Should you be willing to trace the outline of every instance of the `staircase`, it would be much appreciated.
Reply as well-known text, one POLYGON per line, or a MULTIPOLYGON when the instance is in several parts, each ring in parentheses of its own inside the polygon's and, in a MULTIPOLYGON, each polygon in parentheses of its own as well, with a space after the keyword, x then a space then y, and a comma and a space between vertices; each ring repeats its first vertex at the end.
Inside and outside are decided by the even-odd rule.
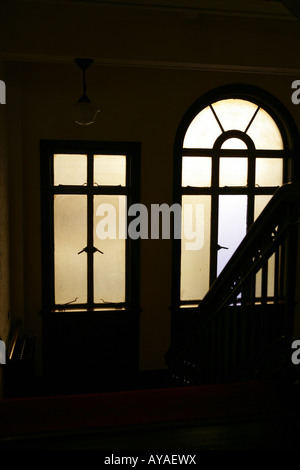
POLYGON ((252 226, 234 254, 199 305, 193 312, 189 321, 188 330, 185 341, 181 344, 172 345, 165 357, 173 382, 182 385, 199 385, 265 379, 296 380, 298 372, 291 362, 291 343, 295 333, 299 335, 299 328, 295 331, 297 319, 297 274, 299 262, 298 244, 300 197, 300 183, 289 183, 279 188, 263 211, 252 226))

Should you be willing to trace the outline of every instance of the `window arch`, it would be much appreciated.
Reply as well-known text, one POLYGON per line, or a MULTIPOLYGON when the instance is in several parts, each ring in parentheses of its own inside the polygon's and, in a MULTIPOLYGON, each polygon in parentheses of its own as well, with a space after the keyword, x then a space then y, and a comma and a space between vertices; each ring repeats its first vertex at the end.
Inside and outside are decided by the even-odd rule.
POLYGON ((178 129, 175 143, 174 200, 182 205, 182 236, 180 241, 174 240, 174 253, 173 306, 181 306, 197 304, 204 296, 258 216, 279 186, 290 181, 297 179, 297 169, 293 157, 297 140, 297 133, 293 121, 280 103, 270 95, 256 88, 235 85, 224 87, 209 93, 195 103, 185 115, 178 129))

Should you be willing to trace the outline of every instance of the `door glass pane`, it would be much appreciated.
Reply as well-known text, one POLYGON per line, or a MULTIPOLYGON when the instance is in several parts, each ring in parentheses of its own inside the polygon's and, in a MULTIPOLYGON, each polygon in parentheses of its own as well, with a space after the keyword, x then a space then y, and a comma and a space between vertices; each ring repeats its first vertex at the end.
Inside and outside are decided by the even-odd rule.
POLYGON ((275 293, 275 254, 274 254, 269 258, 268 263, 268 274, 267 293, 268 297, 273 297, 275 293))
POLYGON ((87 183, 87 155, 71 154, 54 154, 54 159, 53 163, 54 167, 54 185, 79 185, 81 186, 87 183))
POLYGON ((125 186, 126 182, 126 156, 122 155, 94 155, 94 184, 99 185, 118 185, 125 186))
MULTIPOLYGON (((274 254, 269 258, 268 262, 267 291, 266 293, 268 297, 274 297, 275 291, 275 254, 274 254)), ((262 297, 262 269, 260 269, 257 273, 255 279, 255 295, 258 300, 262 297)))
POLYGON ((218 233, 218 245, 224 248, 218 249, 217 268, 217 276, 221 272, 224 267, 246 234, 247 212, 247 196, 243 195, 219 195, 219 210, 218 233))
POLYGON ((94 200, 94 219, 95 223, 94 238, 94 247, 104 253, 95 252, 94 257, 94 302, 98 303, 115 302, 125 302, 126 277, 125 273, 126 257, 126 229, 127 225, 126 210, 126 196, 95 195, 94 200))
POLYGON ((281 134, 275 122, 267 112, 261 108, 258 112, 256 116, 248 129, 247 134, 251 137, 254 142, 256 149, 275 149, 279 150, 283 149, 283 143, 282 139, 281 134))
POLYGON ((254 206, 254 220, 256 220, 256 219, 260 214, 272 197, 272 195, 257 195, 256 197, 255 195, 254 206))
POLYGON ((181 271, 180 294, 181 300, 201 300, 207 292, 209 287, 209 273, 210 251, 210 228, 211 206, 211 196, 182 196, 182 223, 181 252, 181 271))
POLYGON ((281 186, 283 181, 283 158, 256 158, 255 184, 261 186, 281 186))
POLYGON ((184 187, 188 186, 201 187, 207 187, 211 186, 211 157, 183 157, 182 162, 182 186, 184 187))
POLYGON ((54 266, 55 288, 55 304, 64 304, 69 302, 76 303, 87 303, 87 256, 85 252, 78 254, 87 244, 87 199, 85 195, 56 195, 54 198, 54 266))
POLYGON ((260 298, 262 297, 262 269, 260 269, 257 273, 255 277, 255 297, 259 299, 260 298))
POLYGON ((247 186, 247 168, 248 162, 247 158, 225 157, 220 157, 220 187, 229 186, 247 186))
POLYGON ((221 129, 212 111, 209 106, 208 106, 197 115, 193 120, 187 130, 184 140, 183 147, 186 148, 212 148, 216 139, 221 133, 221 129))

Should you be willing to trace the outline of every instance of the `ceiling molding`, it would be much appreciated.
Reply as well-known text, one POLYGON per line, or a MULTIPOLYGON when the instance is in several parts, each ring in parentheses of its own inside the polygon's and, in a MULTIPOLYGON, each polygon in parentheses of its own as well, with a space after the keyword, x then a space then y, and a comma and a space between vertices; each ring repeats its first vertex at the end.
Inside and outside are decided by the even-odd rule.
POLYGON ((300 4, 298 0, 279 0, 292 14, 293 15, 299 20, 300 20, 300 4))
POLYGON ((10 0, 10 3, 20 4, 24 3, 52 5, 60 5, 64 4, 70 6, 71 3, 73 6, 92 5, 96 5, 100 7, 133 9, 137 11, 149 10, 179 12, 194 15, 194 16, 201 15, 236 16, 254 18, 263 18, 293 21, 297 20, 285 3, 290 0, 233 0, 10 0))
MULTIPOLYGON (((161 61, 121 59, 94 58, 93 67, 99 66, 102 67, 120 67, 131 68, 154 69, 174 70, 185 71, 199 71, 231 73, 262 74, 266 75, 289 76, 300 77, 300 68, 261 66, 238 65, 232 64, 210 64, 204 63, 161 61)), ((23 62, 30 63, 71 65, 74 66, 74 58, 54 56, 39 56, 35 55, 17 56, 6 56, 0 54, 0 60, 7 62, 23 62)))

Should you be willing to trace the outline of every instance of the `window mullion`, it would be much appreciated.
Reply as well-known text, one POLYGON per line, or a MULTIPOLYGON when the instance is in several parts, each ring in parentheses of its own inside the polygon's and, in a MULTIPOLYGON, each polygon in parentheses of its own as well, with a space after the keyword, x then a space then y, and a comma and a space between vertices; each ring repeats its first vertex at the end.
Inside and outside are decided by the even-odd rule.
POLYGON ((248 191, 247 224, 247 231, 248 231, 254 220, 254 212, 255 184, 255 167, 256 161, 254 152, 250 154, 248 158, 248 191))
POLYGON ((210 261, 210 284, 212 284, 216 277, 217 273, 217 249, 216 251, 218 240, 218 224, 219 202, 219 155, 215 154, 212 159, 212 191, 211 214, 211 238, 210 261))
POLYGON ((94 245, 94 220, 93 222, 94 214, 94 203, 93 180, 93 154, 88 152, 87 161, 88 168, 87 187, 87 202, 88 206, 87 215, 87 238, 88 236, 87 245, 88 248, 87 253, 88 260, 87 258, 87 275, 88 297, 88 306, 92 307, 94 303, 94 253, 93 249, 94 245))

